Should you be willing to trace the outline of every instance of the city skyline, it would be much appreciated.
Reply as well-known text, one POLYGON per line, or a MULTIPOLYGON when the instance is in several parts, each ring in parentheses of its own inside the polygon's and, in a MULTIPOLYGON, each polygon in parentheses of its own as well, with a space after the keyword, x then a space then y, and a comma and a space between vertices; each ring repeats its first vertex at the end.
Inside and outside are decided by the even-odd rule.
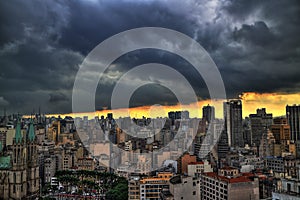
POLYGON ((53 199, 57 200, 82 199, 109 200, 250 200, 268 199, 281 200, 300 200, 300 16, 300 0, 94 0, 0 0, 0 199, 53 199))
MULTIPOLYGON (((299 103, 293 99, 300 98, 300 94, 278 94, 274 93, 272 94, 268 93, 263 94, 253 93, 243 93, 240 97, 241 101, 242 99, 243 106, 242 110, 243 118, 247 117, 251 114, 256 113, 256 110, 262 108, 266 108, 268 113, 272 113, 274 117, 286 116, 286 111, 285 109, 286 105, 298 105, 299 103)), ((139 107, 119 109, 114 111, 109 109, 98 110, 94 112, 72 113, 43 113, 50 117, 53 116, 71 116, 75 117, 78 116, 82 117, 86 115, 90 118, 97 116, 105 115, 108 113, 113 112, 117 118, 120 117, 127 117, 127 111, 129 110, 131 118, 135 118, 148 117, 152 118, 161 117, 167 117, 169 111, 178 111, 187 110, 190 112, 190 116, 200 118, 202 117, 202 111, 194 112, 195 104, 194 104, 185 105, 181 107, 177 105, 169 106, 161 106, 165 109, 154 108, 152 111, 151 106, 141 106, 139 107)), ((216 114, 215 112, 217 118, 223 118, 223 102, 227 100, 217 100, 213 102, 209 100, 205 100, 201 101, 198 101, 198 108, 202 108, 204 106, 210 105, 216 107, 216 114)), ((33 109, 36 113, 38 109, 33 109)), ((26 116, 31 116, 27 114, 23 114, 26 116)))

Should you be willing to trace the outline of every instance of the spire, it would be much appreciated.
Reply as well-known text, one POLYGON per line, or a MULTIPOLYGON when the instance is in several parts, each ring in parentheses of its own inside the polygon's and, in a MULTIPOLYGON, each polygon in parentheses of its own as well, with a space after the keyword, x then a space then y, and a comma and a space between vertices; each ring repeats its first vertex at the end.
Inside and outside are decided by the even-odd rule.
POLYGON ((35 138, 35 133, 33 123, 31 118, 29 128, 29 135, 28 135, 30 143, 31 142, 33 142, 35 138))
POLYGON ((21 143, 22 139, 21 128, 20 120, 18 118, 17 125, 15 131, 15 139, 16 143, 21 143))

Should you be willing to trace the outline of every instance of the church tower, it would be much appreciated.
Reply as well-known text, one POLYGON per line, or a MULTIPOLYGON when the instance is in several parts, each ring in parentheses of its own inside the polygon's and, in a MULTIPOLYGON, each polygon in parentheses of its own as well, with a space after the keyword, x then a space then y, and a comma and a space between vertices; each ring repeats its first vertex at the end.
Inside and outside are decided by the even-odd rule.
POLYGON ((34 121, 30 120, 29 128, 27 134, 27 189, 28 195, 33 196, 34 196, 38 195, 39 189, 39 169, 37 144, 35 135, 35 131, 34 127, 33 122, 34 121))
POLYGON ((21 123, 19 119, 18 118, 17 123, 15 130, 15 136, 13 140, 12 149, 12 169, 10 170, 9 177, 9 197, 13 198, 14 199, 21 199, 25 197, 27 193, 27 186, 26 181, 27 183, 26 162, 26 138, 23 137, 21 130, 21 123))

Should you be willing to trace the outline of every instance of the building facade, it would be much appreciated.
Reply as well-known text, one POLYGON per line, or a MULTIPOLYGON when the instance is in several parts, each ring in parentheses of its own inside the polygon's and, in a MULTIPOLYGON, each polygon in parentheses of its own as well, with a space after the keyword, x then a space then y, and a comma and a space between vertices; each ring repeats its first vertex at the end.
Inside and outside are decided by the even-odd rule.
POLYGON ((230 100, 226 102, 225 101, 223 105, 224 111, 225 127, 224 127, 228 136, 228 145, 231 147, 243 147, 244 145, 243 129, 242 118, 242 101, 238 99, 239 100, 230 100))
POLYGON ((262 133, 272 125, 272 118, 273 120, 272 114, 268 114, 267 115, 265 107, 261 109, 257 109, 257 110, 256 114, 250 114, 249 117, 251 125, 251 145, 254 146, 258 146, 262 137, 262 133))
POLYGON ((259 200, 259 180, 253 176, 254 175, 249 173, 247 174, 240 174, 237 169, 233 168, 224 168, 220 169, 218 173, 211 172, 209 173, 205 173, 201 176, 202 190, 201 196, 203 200, 213 200, 217 199, 222 200, 248 200, 250 199, 255 200, 259 200))
POLYGON ((24 132, 21 128, 21 124, 18 120, 15 130, 15 136, 13 140, 13 144, 7 148, 11 150, 3 151, 3 148, 0 149, 0 199, 30 199, 34 198, 38 196, 40 187, 39 170, 37 147, 34 128, 32 120, 28 126, 27 132, 24 132))

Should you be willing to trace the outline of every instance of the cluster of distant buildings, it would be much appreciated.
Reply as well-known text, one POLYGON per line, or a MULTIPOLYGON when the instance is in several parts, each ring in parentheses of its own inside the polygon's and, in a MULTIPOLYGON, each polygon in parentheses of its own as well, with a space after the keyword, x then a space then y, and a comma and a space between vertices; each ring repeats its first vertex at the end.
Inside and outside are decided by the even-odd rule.
POLYGON ((223 105, 224 119, 216 119, 215 114, 215 107, 207 105, 202 108, 202 118, 190 118, 188 111, 179 111, 169 112, 168 117, 152 119, 148 118, 134 119, 128 117, 114 119, 112 112, 105 116, 97 117, 93 119, 68 117, 62 118, 47 117, 39 113, 27 119, 16 115, 4 116, 0 118, 0 199, 28 199, 40 196, 43 188, 47 186, 60 184, 55 177, 55 172, 63 170, 97 170, 115 173, 128 179, 128 199, 135 199, 243 199, 300 199, 300 105, 286 106, 286 116, 273 118, 272 113, 267 113, 265 108, 257 109, 256 113, 250 115, 243 120, 242 115, 242 100, 227 100, 223 105))

